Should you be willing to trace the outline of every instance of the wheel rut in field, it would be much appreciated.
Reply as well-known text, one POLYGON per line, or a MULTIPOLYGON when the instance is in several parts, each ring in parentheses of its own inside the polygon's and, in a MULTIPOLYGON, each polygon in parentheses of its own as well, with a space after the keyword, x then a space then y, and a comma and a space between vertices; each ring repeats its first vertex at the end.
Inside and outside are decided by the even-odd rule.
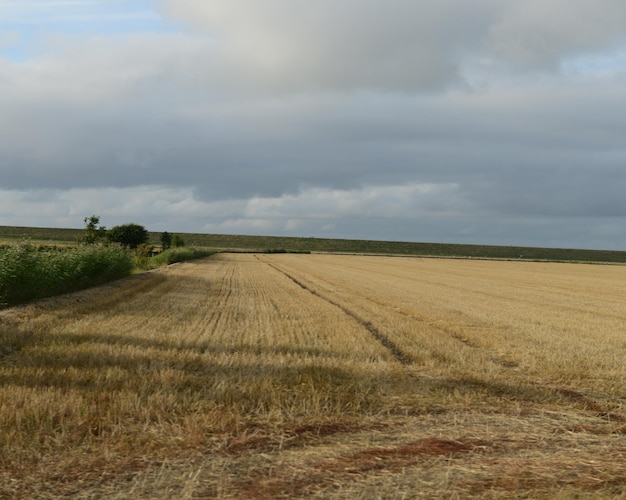
POLYGON ((275 265, 266 261, 260 260, 257 255, 258 260, 268 265, 289 279, 301 288, 311 294, 341 310, 345 314, 353 319, 370 333, 374 339, 387 349, 396 360, 404 366, 410 365, 412 361, 409 356, 404 353, 396 344, 380 331, 369 321, 363 318, 342 304, 331 299, 321 294, 317 291, 275 265))
MULTIPOLYGON (((485 348, 474 343, 455 330, 451 325, 438 324, 422 317, 402 311, 395 311, 404 316, 427 324, 432 328, 437 330, 447 335, 471 349, 476 349, 486 354, 494 364, 498 365, 525 382, 535 387, 546 389, 564 398, 580 409, 590 412, 596 416, 613 422, 626 423, 626 415, 611 410, 605 407, 592 396, 576 389, 556 385, 544 380, 539 380, 522 370, 516 362, 501 357, 485 348)), ((273 264, 255 256, 258 260, 268 265, 292 281, 300 287, 315 296, 338 308, 365 328, 372 336, 376 340, 388 350, 398 362, 405 366, 411 365, 412 359, 406 354, 391 340, 376 328, 373 324, 342 304, 322 294, 292 275, 273 264)), ((386 305, 373 300, 380 306, 386 305)))

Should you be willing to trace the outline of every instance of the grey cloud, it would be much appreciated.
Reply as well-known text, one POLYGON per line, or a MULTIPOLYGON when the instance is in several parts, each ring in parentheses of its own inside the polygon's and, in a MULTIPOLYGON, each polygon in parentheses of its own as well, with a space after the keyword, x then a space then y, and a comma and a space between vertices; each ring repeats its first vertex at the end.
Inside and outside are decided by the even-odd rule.
MULTIPOLYGON (((624 73, 621 68, 572 75, 555 71, 569 58, 618 50, 626 6, 606 0, 591 3, 579 1, 519 2, 449 0, 435 3, 404 1, 287 2, 282 0, 213 2, 169 0, 169 11, 196 24, 200 33, 90 38, 52 37, 46 53, 21 65, 0 60, 0 189, 32 192, 32 207, 51 207, 38 198, 51 189, 81 198, 77 211, 89 205, 88 189, 119 188, 128 190, 96 199, 104 215, 124 217, 133 212, 166 230, 165 220, 191 231, 204 227, 211 230, 346 237, 522 244, 609 246, 625 240, 616 236, 626 216, 623 136, 626 129, 624 73), (398 195, 400 187, 439 185, 439 191, 398 195), (117 213, 114 206, 127 197, 152 208, 145 211, 130 203, 117 213), (146 194, 145 185, 163 188, 146 194)), ((77 215, 62 208, 71 198, 61 196, 54 206, 57 219, 77 215)))
MULTIPOLYGON (((249 96, 236 100, 203 99, 205 91, 187 80, 185 69, 165 70, 155 55, 155 70, 146 70, 140 84, 133 77, 115 87, 107 86, 108 96, 87 87, 83 92, 98 92, 97 97, 38 93, 38 100, 19 99, 19 89, 3 93, 0 126, 4 139, 0 144, 2 183, 3 188, 126 186, 153 184, 194 187, 198 199, 211 200, 292 194, 307 186, 338 189, 406 183, 460 183, 463 195, 485 210, 531 213, 621 213, 620 178, 624 151, 622 140, 626 119, 618 105, 626 97, 620 84, 566 83, 529 88, 521 84, 500 86, 481 93, 454 92, 435 96, 415 96, 362 93, 351 96, 320 94, 261 100, 249 96), (593 202, 601 194, 602 202, 593 202)), ((38 86, 47 80, 45 70, 38 71, 38 86)), ((89 79, 98 81, 95 70, 89 79)), ((117 61, 112 68, 127 64, 117 61)))
POLYGON ((485 41, 485 48, 491 56, 506 64, 517 65, 524 69, 532 68, 557 70, 566 58, 594 53, 611 52, 619 48, 626 40, 626 34, 623 29, 626 18, 626 5, 618 0, 602 0, 591 2, 584 0, 527 0, 523 2, 507 2, 507 6, 489 28, 485 41))
POLYGON ((340 2, 321 1, 304 3, 279 0, 260 2, 245 0, 232 2, 164 1, 172 13, 205 31, 215 38, 220 47, 221 65, 237 76, 238 86, 247 83, 254 87, 284 90, 337 89, 367 88, 381 90, 435 89, 460 79, 457 60, 466 47, 476 47, 488 26, 484 6, 490 2, 481 1, 473 5, 461 0, 445 0, 432 4, 400 0, 384 2, 372 0, 347 0, 340 2))
POLYGON ((619 0, 530 0, 522 2, 504 2, 497 0, 441 0, 437 2, 418 2, 407 0, 359 0, 300 2, 289 0, 237 0, 229 2, 205 2, 198 0, 162 0, 168 12, 214 37, 219 48, 220 65, 243 88, 307 91, 313 89, 329 89, 344 90, 360 88, 382 91, 408 91, 441 89, 464 81, 466 66, 473 60, 488 62, 490 69, 543 70, 557 71, 568 58, 596 53, 609 53, 619 49, 625 40, 626 6, 619 0))

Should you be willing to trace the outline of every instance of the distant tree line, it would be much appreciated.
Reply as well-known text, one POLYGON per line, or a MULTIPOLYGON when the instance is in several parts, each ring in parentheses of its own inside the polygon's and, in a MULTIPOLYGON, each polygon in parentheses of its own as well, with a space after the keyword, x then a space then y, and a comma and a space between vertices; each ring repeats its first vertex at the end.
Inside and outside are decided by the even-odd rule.
MULTIPOLYGON (((111 242, 118 243, 125 248, 136 249, 148 243, 148 232, 144 226, 134 223, 130 223, 119 225, 107 230, 106 227, 100 224, 100 217, 96 215, 92 215, 84 218, 85 228, 85 233, 82 239, 83 243, 90 245, 94 244, 111 242)), ((172 235, 167 232, 163 232, 160 238, 162 249, 166 250, 172 247, 183 247, 185 244, 182 238, 176 234, 172 235)))

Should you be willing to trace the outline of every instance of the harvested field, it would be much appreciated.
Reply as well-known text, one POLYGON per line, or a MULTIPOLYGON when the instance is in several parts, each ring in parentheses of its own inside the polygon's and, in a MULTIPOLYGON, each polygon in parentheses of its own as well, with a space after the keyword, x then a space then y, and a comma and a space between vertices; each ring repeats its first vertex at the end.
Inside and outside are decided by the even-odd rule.
POLYGON ((626 496, 626 266, 317 255, 223 254, 139 275, 103 287, 0 312, 0 498, 452 498, 589 498, 626 496))

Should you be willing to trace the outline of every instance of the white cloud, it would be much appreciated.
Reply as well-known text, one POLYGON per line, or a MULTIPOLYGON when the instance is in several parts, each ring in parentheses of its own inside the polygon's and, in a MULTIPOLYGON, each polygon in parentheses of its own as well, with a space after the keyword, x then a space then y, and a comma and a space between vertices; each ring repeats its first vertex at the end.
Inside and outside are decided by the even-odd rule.
POLYGON ((99 36, 78 42, 73 36, 55 35, 46 37, 48 54, 19 64, 8 64, 1 68, 0 81, 4 99, 10 98, 14 102, 51 101, 69 103, 93 103, 102 106, 108 102, 141 94, 149 83, 157 84, 161 78, 174 80, 183 74, 191 80, 193 76, 184 72, 208 50, 202 40, 181 35, 155 34, 139 34, 116 37, 99 36))

